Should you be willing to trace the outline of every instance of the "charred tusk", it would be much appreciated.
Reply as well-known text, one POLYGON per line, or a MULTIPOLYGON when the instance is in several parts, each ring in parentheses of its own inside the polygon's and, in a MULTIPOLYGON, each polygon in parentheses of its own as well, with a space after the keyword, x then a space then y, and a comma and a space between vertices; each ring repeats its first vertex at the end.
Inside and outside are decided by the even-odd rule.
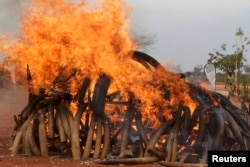
POLYGON ((55 130, 54 132, 55 128, 55 124, 54 113, 54 107, 53 100, 50 100, 48 106, 48 134, 49 138, 53 139, 55 136, 55 130))
POLYGON ((146 135, 145 131, 142 124, 142 116, 140 112, 138 111, 136 111, 135 116, 136 122, 136 126, 140 135, 142 139, 146 146, 147 144, 148 146, 149 140, 146 135))
POLYGON ((225 111, 225 115, 226 113, 227 120, 229 124, 229 126, 235 136, 235 137, 241 146, 241 149, 245 150, 246 148, 246 146, 244 145, 240 131, 240 129, 236 122, 229 112, 228 113, 226 109, 225 111))
POLYGON ((215 114, 213 114, 215 118, 214 117, 216 126, 215 131, 215 133, 213 137, 213 144, 212 149, 214 150, 218 150, 221 143, 221 140, 223 136, 224 130, 224 120, 221 114, 216 112, 213 113, 215 114))
POLYGON ((126 113, 124 117, 124 120, 123 125, 121 131, 121 146, 120 153, 124 152, 127 149, 128 145, 128 135, 132 120, 133 120, 135 112, 136 112, 136 110, 133 105, 134 104, 131 104, 126 113))
POLYGON ((182 145, 184 145, 187 139, 190 134, 190 130, 189 129, 191 125, 191 116, 190 109, 186 106, 184 106, 183 111, 184 111, 183 118, 183 122, 181 126, 180 132, 179 143, 182 145))
POLYGON ((154 134, 152 138, 150 140, 146 148, 144 156, 147 157, 151 156, 150 152, 148 151, 152 149, 153 149, 157 141, 164 131, 167 127, 172 126, 175 121, 176 120, 170 120, 162 124, 159 128, 154 134))
POLYGON ((203 111, 202 110, 199 114, 199 125, 198 136, 196 142, 196 144, 195 145, 199 148, 201 145, 204 138, 205 132, 205 120, 203 111))

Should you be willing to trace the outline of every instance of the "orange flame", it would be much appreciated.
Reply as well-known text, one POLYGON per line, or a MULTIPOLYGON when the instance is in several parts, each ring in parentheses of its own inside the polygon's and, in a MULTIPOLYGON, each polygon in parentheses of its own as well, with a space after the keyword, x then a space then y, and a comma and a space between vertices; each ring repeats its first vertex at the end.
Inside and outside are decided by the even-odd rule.
POLYGON ((34 90, 41 88, 50 89, 54 80, 59 75, 68 75, 77 68, 77 74, 70 83, 69 88, 70 93, 75 94, 81 85, 83 76, 89 76, 93 82, 102 72, 112 77, 112 82, 108 92, 121 91, 123 97, 127 97, 126 92, 133 92, 136 98, 141 99, 143 115, 149 117, 160 112, 168 118, 170 117, 169 106, 177 105, 182 101, 188 106, 195 105, 188 94, 188 88, 184 81, 180 80, 179 76, 156 69, 153 71, 146 70, 143 66, 131 59, 131 55, 127 54, 129 50, 133 50, 137 48, 137 44, 132 41, 129 24, 129 19, 132 9, 122 0, 104 0, 100 3, 90 7, 86 0, 84 0, 77 4, 73 3, 68 3, 63 0, 31 0, 22 16, 22 33, 15 44, 8 50, 8 59, 10 64, 15 63, 19 80, 25 80, 26 70, 26 64, 29 64, 33 78, 34 90), (170 92, 170 100, 164 100, 160 86, 164 84, 170 92), (158 109, 152 109, 152 106, 163 106, 158 109))

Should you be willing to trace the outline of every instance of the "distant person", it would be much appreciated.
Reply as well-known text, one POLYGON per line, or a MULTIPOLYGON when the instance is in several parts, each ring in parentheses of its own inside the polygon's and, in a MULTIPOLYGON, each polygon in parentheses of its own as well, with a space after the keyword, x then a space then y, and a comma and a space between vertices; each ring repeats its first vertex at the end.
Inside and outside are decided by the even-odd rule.
POLYGON ((225 89, 229 90, 228 91, 228 97, 229 99, 231 95, 234 95, 235 89, 235 79, 234 74, 231 70, 230 72, 229 70, 228 75, 225 82, 225 89))
POLYGON ((195 76, 195 85, 199 86, 201 83, 201 75, 199 74, 195 76))

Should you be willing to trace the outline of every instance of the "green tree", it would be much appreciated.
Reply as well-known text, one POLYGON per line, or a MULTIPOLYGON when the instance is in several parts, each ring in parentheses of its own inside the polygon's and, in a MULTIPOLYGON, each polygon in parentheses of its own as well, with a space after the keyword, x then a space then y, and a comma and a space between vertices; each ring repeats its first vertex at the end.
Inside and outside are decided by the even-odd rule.
MULTIPOLYGON (((222 71, 226 73, 230 71, 235 71, 242 68, 244 66, 244 62, 246 62, 246 60, 243 55, 243 51, 231 54, 227 54, 226 52, 223 53, 219 51, 215 51, 215 53, 209 53, 210 58, 209 58, 207 62, 209 63, 213 63, 216 67, 217 69, 222 71)), ((225 47, 224 43, 221 47, 225 47)))
POLYGON ((249 41, 247 37, 245 37, 243 30, 240 28, 239 27, 236 31, 235 35, 236 39, 235 43, 233 46, 234 50, 235 49, 234 53, 228 54, 227 49, 227 47, 225 43, 220 46, 220 50, 217 50, 213 53, 211 53, 207 54, 211 57, 208 60, 209 63, 214 63, 217 69, 218 69, 224 72, 233 71, 240 71, 244 66, 244 62, 246 62, 246 60, 244 57, 244 53, 247 51, 246 48, 247 45, 250 44, 250 39, 249 41))
POLYGON ((209 53, 210 58, 208 59, 208 63, 212 63, 215 64, 216 68, 226 73, 227 73, 230 71, 234 72, 235 74, 236 93, 238 93, 239 89, 239 80, 241 72, 241 68, 242 70, 244 66, 244 64, 246 61, 244 54, 247 50, 246 49, 246 45, 250 44, 250 41, 248 41, 247 37, 245 37, 242 29, 240 28, 239 27, 236 31, 235 36, 236 38, 235 45, 233 45, 234 51, 235 49, 234 53, 228 54, 226 44, 223 44, 219 47, 222 49, 218 50, 217 50, 213 53, 209 53))

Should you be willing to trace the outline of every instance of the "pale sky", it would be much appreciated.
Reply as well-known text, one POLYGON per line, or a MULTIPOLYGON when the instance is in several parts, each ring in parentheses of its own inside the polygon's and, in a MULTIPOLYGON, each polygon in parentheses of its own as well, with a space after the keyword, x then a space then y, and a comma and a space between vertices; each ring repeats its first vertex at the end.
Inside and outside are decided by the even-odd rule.
MULTIPOLYGON (((133 7, 132 20, 132 27, 134 31, 154 34, 156 37, 156 41, 152 48, 146 52, 162 63, 168 61, 181 66, 182 71, 186 71, 193 70, 193 67, 200 64, 204 66, 209 56, 207 54, 215 49, 219 50, 221 44, 226 43, 229 51, 233 53, 232 46, 236 40, 235 33, 237 28, 241 27, 245 35, 250 39, 250 0, 126 0, 133 7)), ((250 65, 250 51, 244 56, 248 58, 248 62, 250 65)))
MULTIPOLYGON (((146 52, 155 58, 163 64, 169 62, 174 65, 180 65, 182 72, 191 71, 197 65, 204 65, 209 57, 207 54, 215 49, 219 50, 221 44, 226 43, 229 51, 233 52, 232 45, 235 44, 235 33, 237 28, 240 27, 243 29, 245 35, 250 39, 250 0, 127 0, 127 3, 134 9, 131 18, 131 30, 137 33, 151 34, 155 36, 155 44, 149 48, 146 52)), ((0 33, 13 32, 18 31, 19 4, 20 0, 0 0, 0 33)), ((248 64, 250 64, 250 51, 245 54, 245 56, 248 60, 248 64)))

